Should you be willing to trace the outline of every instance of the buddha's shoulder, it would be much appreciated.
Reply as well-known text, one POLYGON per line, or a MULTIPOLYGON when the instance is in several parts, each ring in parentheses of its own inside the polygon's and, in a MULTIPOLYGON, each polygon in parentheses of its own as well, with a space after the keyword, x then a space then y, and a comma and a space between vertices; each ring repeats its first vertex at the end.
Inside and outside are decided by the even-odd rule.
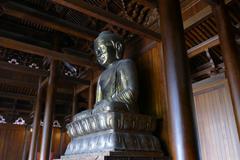
POLYGON ((119 60, 118 65, 122 66, 129 65, 134 65, 135 64, 133 60, 129 59, 121 59, 123 60, 119 60))

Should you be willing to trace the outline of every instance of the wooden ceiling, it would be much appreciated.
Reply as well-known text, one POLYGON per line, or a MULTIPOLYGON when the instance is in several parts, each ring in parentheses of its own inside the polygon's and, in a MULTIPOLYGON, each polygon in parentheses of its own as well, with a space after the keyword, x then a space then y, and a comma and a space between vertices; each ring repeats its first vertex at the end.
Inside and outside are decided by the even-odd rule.
MULTIPOLYGON (((85 3, 68 0, 14 0, 10 1, 0 0, 0 104, 0 113, 10 119, 22 115, 28 118, 33 109, 38 83, 38 76, 48 77, 49 59, 56 59, 62 61, 59 68, 59 76, 57 96, 56 117, 60 119, 68 115, 71 111, 73 88, 78 88, 78 92, 83 92, 79 96, 79 106, 83 107, 87 107, 87 90, 92 76, 90 76, 92 71, 99 71, 93 52, 92 40, 103 30, 109 30, 123 37, 127 42, 138 36, 147 37, 154 40, 160 41, 160 24, 156 1, 152 0, 84 0, 85 3)), ((224 66, 216 28, 215 20, 208 5, 198 0, 182 0, 181 3, 185 32, 186 46, 190 60, 193 83, 218 73, 224 72, 224 66)), ((236 29, 236 33, 239 33, 240 23, 240 5, 238 0, 228 0, 227 2, 233 25, 236 29)))

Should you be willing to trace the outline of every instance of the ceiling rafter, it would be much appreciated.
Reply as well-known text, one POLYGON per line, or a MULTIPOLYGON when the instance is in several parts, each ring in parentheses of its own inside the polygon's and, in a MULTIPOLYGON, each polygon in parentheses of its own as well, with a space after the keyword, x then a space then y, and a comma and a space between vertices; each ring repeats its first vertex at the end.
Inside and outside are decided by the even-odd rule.
POLYGON ((79 26, 62 19, 41 12, 35 9, 30 8, 14 2, 12 2, 6 1, 8 2, 3 2, 1 5, 1 9, 3 13, 14 17, 32 22, 43 25, 44 26, 61 32, 72 35, 76 37, 91 41, 95 39, 96 38, 98 34, 97 32, 84 27, 79 26))
POLYGON ((10 71, 17 72, 30 75, 37 76, 48 76, 48 72, 44 70, 37 69, 33 69, 29 67, 21 65, 16 65, 18 66, 11 64, 10 64, 6 62, 0 61, 0 68, 6 70, 10 71))
MULTIPOLYGON (((19 73, 24 74, 26 74, 34 76, 42 76, 44 77, 49 75, 49 73, 47 71, 39 69, 32 69, 28 67, 20 65, 17 65, 9 64, 6 62, 4 62, 0 61, 0 66, 1 70, 3 70, 15 72, 15 74, 19 73)), ((72 77, 62 76, 60 76, 59 81, 58 79, 57 85, 62 88, 66 88, 66 87, 70 88, 71 86, 74 87, 75 85, 79 85, 79 84, 88 86, 90 84, 90 80, 78 79, 72 77), (68 86, 65 85, 68 84, 68 86)), ((27 87, 27 83, 29 83, 28 87, 34 88, 38 88, 37 87, 38 82, 33 82, 31 78, 32 83, 29 82, 31 81, 27 81, 25 82, 19 79, 12 79, 0 77, 0 82, 3 82, 7 84, 11 83, 19 86, 23 85, 27 87)))
POLYGON ((119 16, 106 11, 98 7, 92 6, 82 1, 68 0, 52 0, 52 2, 77 11, 100 20, 113 25, 120 27, 133 33, 142 36, 152 39, 156 41, 161 41, 161 37, 160 33, 155 32, 140 25, 136 23, 125 19, 119 16))
POLYGON ((61 52, 57 52, 57 51, 45 48, 30 44, 19 41, 13 39, 7 38, 3 36, 0 36, 0 46, 7 48, 12 49, 23 52, 31 54, 40 56, 47 57, 51 59, 62 61, 64 61, 81 66, 89 67, 98 68, 98 65, 85 58, 81 58, 77 56, 72 55, 63 53, 61 52))
POLYGON ((219 36, 217 35, 213 37, 212 37, 209 39, 191 48, 187 50, 188 57, 191 58, 205 51, 207 50, 205 49, 211 48, 220 44, 219 36))
MULTIPOLYGON (((185 22, 183 22, 184 28, 185 30, 191 27, 195 24, 199 22, 212 14, 212 10, 210 5, 205 4, 205 8, 204 6, 201 10, 197 10, 199 11, 195 12, 195 14, 191 15, 191 17, 183 21, 185 22)), ((196 6, 200 4, 201 6, 202 4, 200 3, 204 3, 200 0, 195 0, 195 1, 189 4, 189 6, 187 5, 186 7, 182 8, 182 13, 183 15, 185 11, 186 13, 188 9, 189 10, 195 7, 195 8, 199 8, 201 7, 196 7, 196 6)), ((233 0, 225 0, 226 5, 227 4, 231 2, 233 0)))

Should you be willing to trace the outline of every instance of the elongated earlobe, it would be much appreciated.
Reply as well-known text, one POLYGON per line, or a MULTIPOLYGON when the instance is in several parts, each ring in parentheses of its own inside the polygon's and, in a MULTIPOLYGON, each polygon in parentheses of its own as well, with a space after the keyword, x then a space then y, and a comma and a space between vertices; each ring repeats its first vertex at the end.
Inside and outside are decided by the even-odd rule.
POLYGON ((116 42, 115 45, 116 53, 116 57, 117 59, 121 59, 122 55, 122 49, 123 51, 122 44, 120 42, 116 42))

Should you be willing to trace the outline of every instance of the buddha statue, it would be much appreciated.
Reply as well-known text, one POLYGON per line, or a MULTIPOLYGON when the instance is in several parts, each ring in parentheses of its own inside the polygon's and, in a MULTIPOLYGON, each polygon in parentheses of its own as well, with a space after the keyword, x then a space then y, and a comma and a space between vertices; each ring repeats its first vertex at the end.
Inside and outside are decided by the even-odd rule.
POLYGON ((125 156, 129 154, 143 156, 144 156, 146 160, 146 155, 150 153, 156 157, 161 156, 159 140, 150 133, 154 131, 156 125, 154 117, 143 115, 137 113, 137 105, 138 87, 136 69, 133 61, 129 59, 122 59, 124 47, 122 39, 116 35, 108 31, 104 31, 98 36, 94 42, 94 48, 97 60, 105 69, 100 75, 97 83, 96 96, 96 102, 93 109, 86 110, 75 115, 72 122, 67 125, 68 134, 71 138, 71 141, 68 146, 62 160, 73 159, 73 160, 82 159, 100 159, 108 155, 113 152, 117 154, 123 153, 125 156))
POLYGON ((96 55, 97 60, 99 64, 105 68, 105 70, 100 76, 98 80, 96 94, 96 103, 93 112, 108 111, 125 111, 136 112, 136 104, 138 93, 136 69, 134 63, 129 59, 122 59, 123 53, 124 48, 123 43, 121 38, 111 32, 105 31, 100 34, 94 42, 94 48, 96 55))
POLYGON ((86 110, 76 115, 73 119, 81 119, 88 116, 92 114, 106 111, 137 112, 136 101, 137 103, 138 90, 137 73, 135 65, 133 61, 129 59, 122 59, 123 55, 124 48, 122 39, 118 36, 108 31, 103 31, 105 32, 100 33, 98 37, 94 40, 94 48, 97 60, 99 64, 105 68, 105 69, 99 77, 97 84, 96 95, 96 102, 93 110, 86 110))

